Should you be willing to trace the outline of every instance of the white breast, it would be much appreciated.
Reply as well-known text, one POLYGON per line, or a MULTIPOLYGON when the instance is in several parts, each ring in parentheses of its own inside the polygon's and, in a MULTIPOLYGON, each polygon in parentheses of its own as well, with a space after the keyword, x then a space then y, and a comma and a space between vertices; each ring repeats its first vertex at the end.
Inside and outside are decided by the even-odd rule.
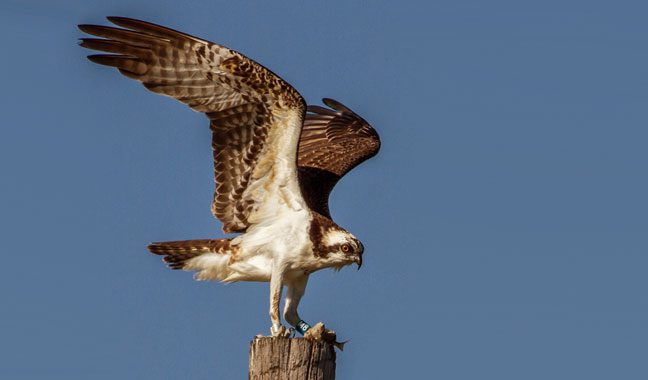
POLYGON ((273 218, 268 218, 262 223, 255 225, 244 234, 236 238, 232 243, 240 246, 235 260, 229 266, 230 274, 224 281, 269 281, 272 272, 273 262, 289 271, 299 270, 303 263, 313 257, 312 246, 308 233, 310 222, 310 216, 308 211, 304 209, 296 211, 288 207, 281 207, 273 218))

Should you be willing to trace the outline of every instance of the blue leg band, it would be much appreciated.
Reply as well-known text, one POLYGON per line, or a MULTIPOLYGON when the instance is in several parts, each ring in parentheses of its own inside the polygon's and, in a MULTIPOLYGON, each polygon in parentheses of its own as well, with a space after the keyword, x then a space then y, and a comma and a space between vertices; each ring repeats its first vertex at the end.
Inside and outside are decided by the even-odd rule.
POLYGON ((296 331, 297 331, 302 335, 304 335, 307 330, 311 328, 311 327, 309 324, 302 320, 299 320, 295 327, 296 331))

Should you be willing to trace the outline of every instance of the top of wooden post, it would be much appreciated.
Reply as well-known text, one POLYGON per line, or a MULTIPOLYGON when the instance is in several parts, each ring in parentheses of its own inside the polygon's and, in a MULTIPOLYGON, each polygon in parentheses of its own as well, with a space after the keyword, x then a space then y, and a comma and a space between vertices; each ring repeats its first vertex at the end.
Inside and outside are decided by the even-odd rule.
POLYGON ((250 343, 249 380, 331 380, 335 380, 336 355, 333 346, 325 342, 314 342, 301 338, 257 337, 250 343))

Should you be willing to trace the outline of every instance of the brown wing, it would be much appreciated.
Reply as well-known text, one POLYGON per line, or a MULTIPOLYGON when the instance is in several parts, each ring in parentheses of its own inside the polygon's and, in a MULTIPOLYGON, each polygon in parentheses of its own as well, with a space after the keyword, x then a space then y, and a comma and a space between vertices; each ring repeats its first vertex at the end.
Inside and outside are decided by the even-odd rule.
POLYGON ((243 231, 252 223, 253 215, 264 203, 264 192, 258 189, 273 190, 281 180, 294 184, 297 202, 301 202, 296 177, 294 179, 297 143, 306 106, 300 94, 286 82, 264 67, 233 50, 171 29, 142 21, 119 17, 108 17, 109 21, 123 28, 80 24, 79 29, 102 39, 83 38, 80 46, 113 54, 92 55, 88 57, 93 62, 118 68, 121 73, 140 82, 151 91, 174 98, 207 115, 213 132, 212 143, 214 154, 216 188, 211 212, 224 223, 223 229, 227 232, 243 231))
POLYGON ((324 98, 323 102, 332 109, 315 106, 309 106, 300 138, 298 157, 299 180, 303 196, 309 206, 312 210, 330 218, 328 203, 329 194, 339 179, 352 169, 367 159, 377 154, 380 147, 380 140, 376 131, 363 119, 347 107, 332 99, 324 98))

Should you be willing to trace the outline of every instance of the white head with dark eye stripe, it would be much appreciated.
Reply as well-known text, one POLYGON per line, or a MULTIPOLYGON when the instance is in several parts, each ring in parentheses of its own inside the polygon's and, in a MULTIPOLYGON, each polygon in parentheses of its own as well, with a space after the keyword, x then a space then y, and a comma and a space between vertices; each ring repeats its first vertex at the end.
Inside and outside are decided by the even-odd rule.
POLYGON ((337 268, 354 263, 358 264, 358 269, 360 269, 362 262, 362 256, 364 251, 364 247, 360 241, 352 234, 342 229, 330 229, 324 234, 323 238, 322 245, 326 252, 326 260, 331 262, 332 266, 337 268))

